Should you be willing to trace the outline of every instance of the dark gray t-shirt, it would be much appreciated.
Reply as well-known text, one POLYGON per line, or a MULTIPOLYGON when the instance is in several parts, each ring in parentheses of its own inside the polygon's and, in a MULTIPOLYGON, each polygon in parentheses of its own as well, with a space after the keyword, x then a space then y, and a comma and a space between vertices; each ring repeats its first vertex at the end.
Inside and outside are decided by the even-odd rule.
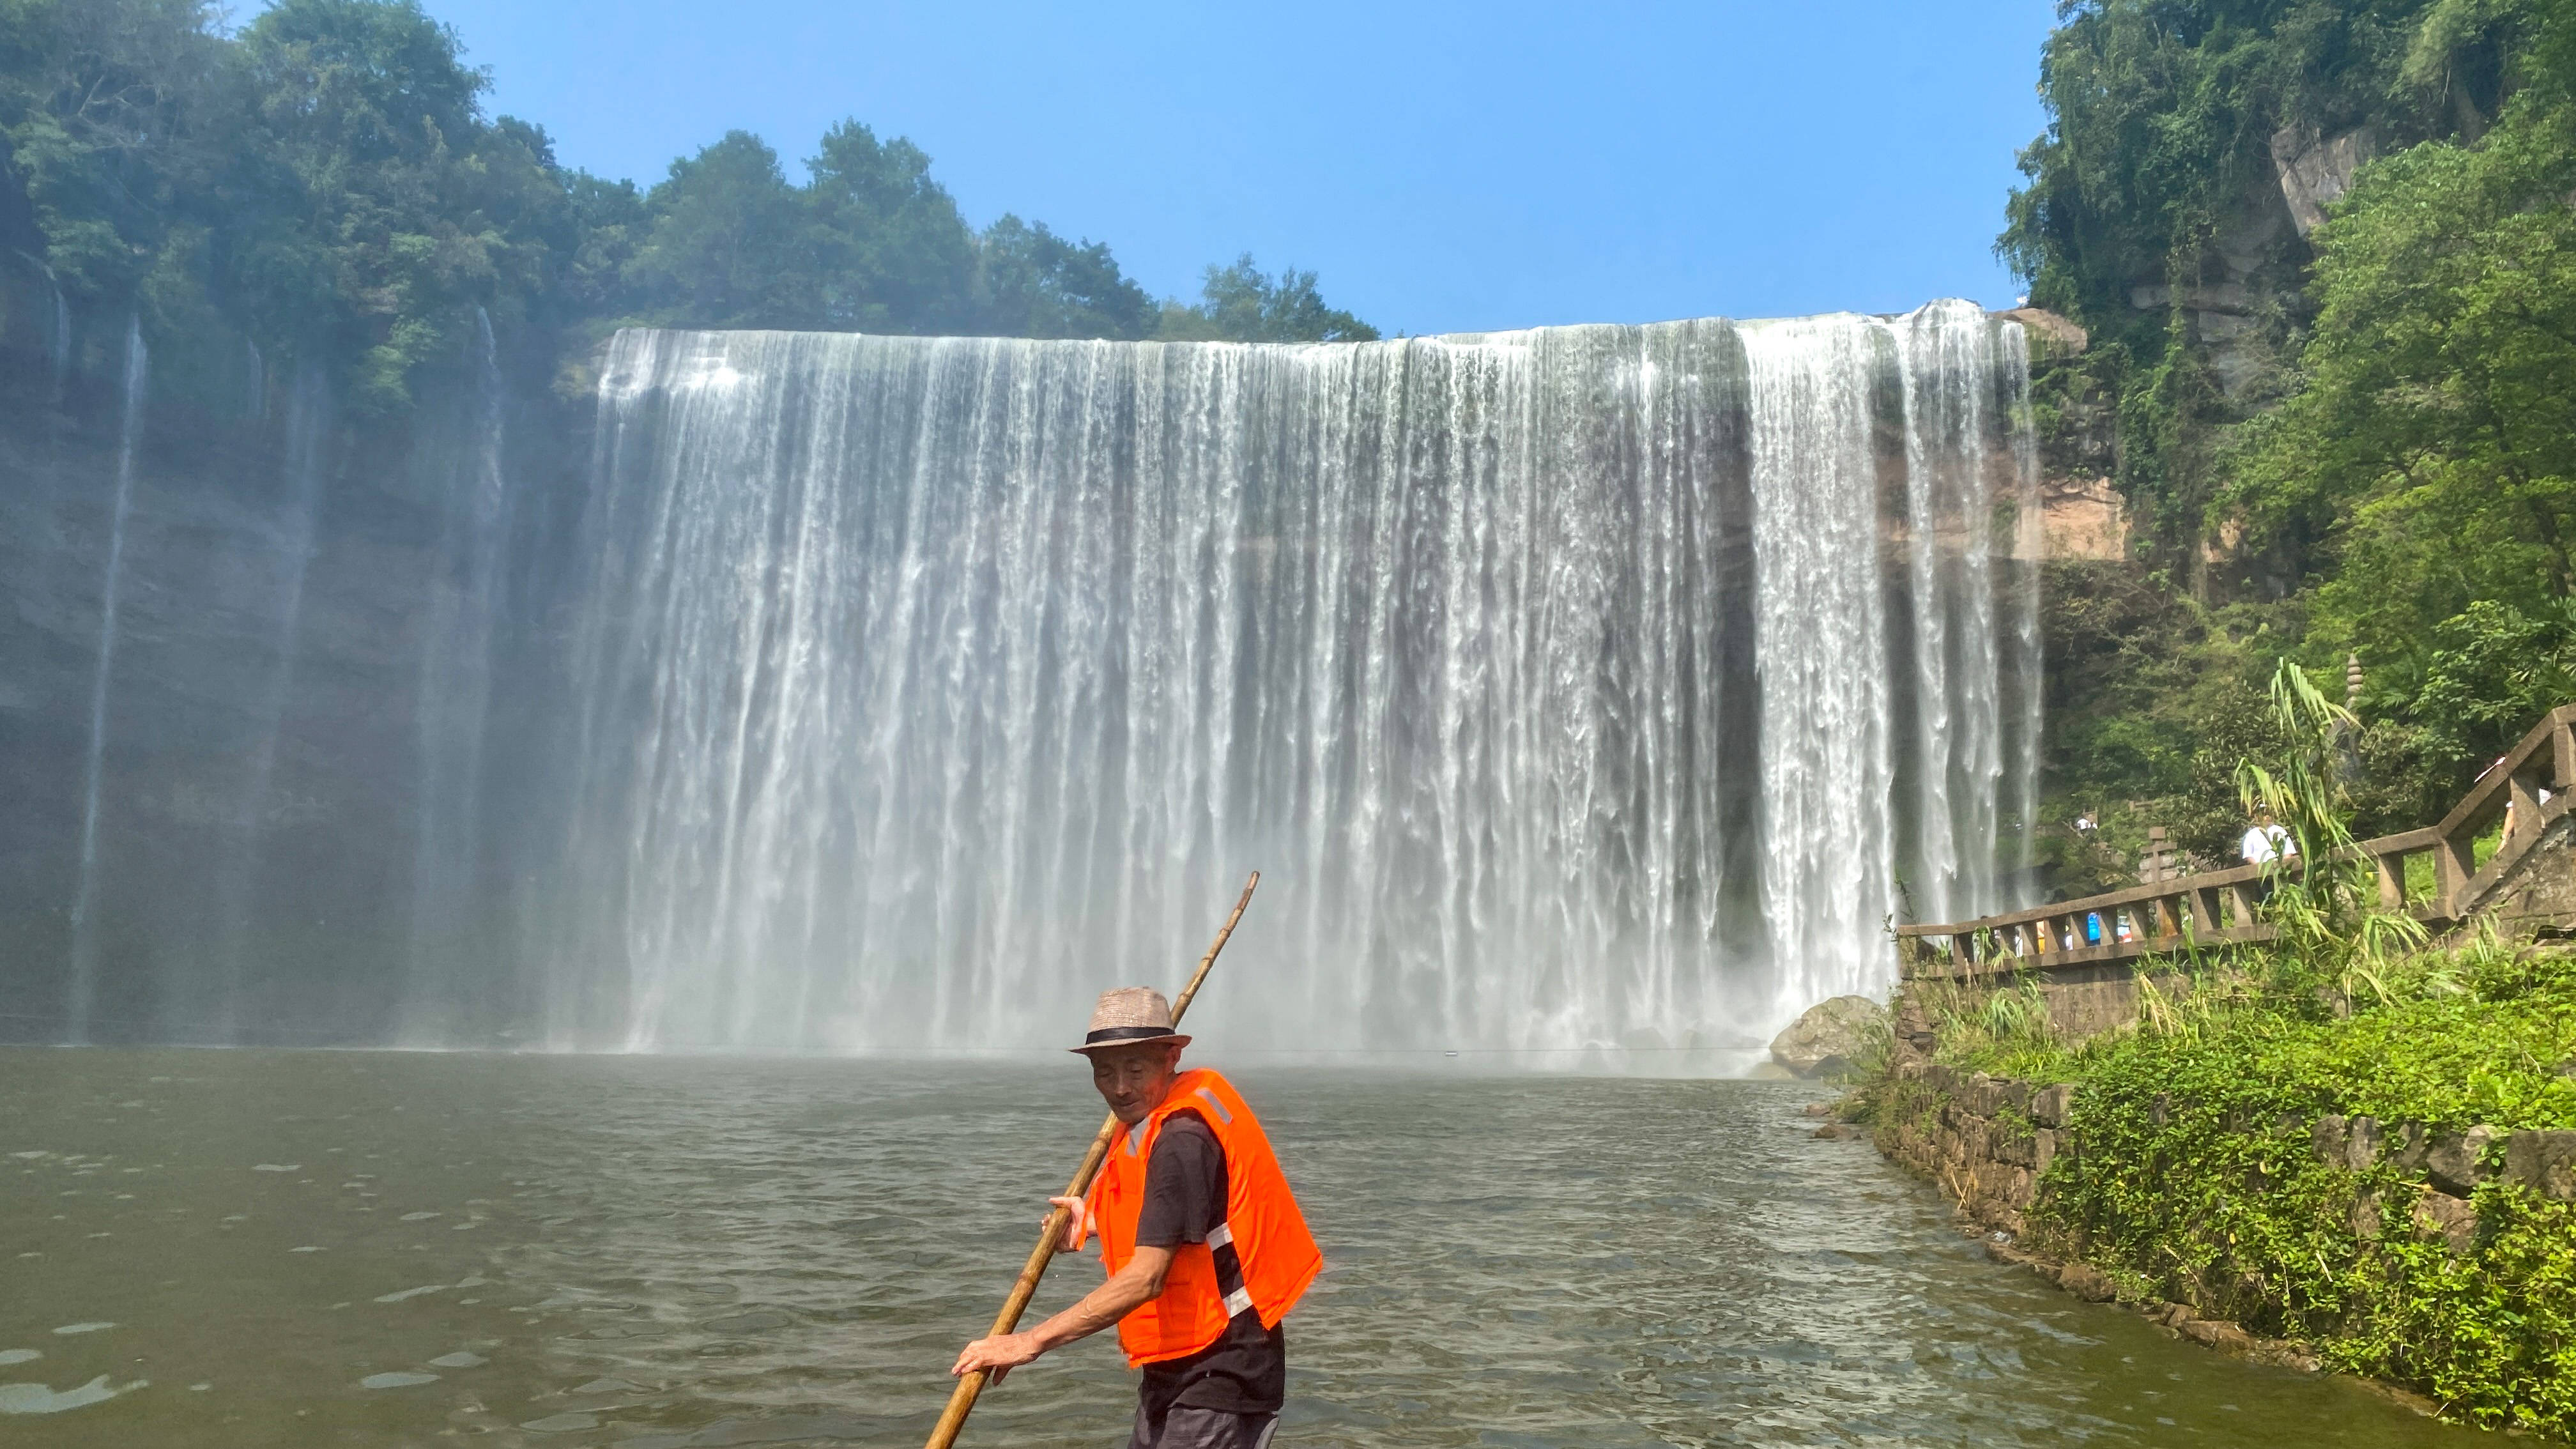
MULTIPOLYGON (((1263 1328, 1256 1307, 1235 1314, 1217 1342, 1191 1356, 1144 1366, 1140 1390, 1147 1412, 1158 1415, 1176 1405, 1242 1414, 1278 1413, 1284 1401, 1285 1364, 1283 1328, 1263 1328)), ((1137 1246, 1168 1247, 1203 1242, 1225 1219, 1227 1196, 1226 1160, 1215 1135, 1196 1114, 1184 1112, 1167 1119, 1150 1154, 1136 1238, 1137 1246)), ((1240 1288, 1242 1280, 1232 1245, 1215 1248, 1219 1292, 1240 1288)))

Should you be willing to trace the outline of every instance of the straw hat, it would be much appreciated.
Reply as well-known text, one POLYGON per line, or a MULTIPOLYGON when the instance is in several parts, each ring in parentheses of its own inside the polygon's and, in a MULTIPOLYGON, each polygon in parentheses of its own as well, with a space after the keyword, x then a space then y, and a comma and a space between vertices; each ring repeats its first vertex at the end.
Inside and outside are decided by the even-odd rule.
POLYGON ((1175 1032, 1169 1002, 1159 991, 1139 986, 1114 989, 1103 993, 1098 999, 1083 1044, 1069 1050, 1085 1053, 1101 1049, 1153 1042, 1186 1046, 1192 1038, 1175 1032))

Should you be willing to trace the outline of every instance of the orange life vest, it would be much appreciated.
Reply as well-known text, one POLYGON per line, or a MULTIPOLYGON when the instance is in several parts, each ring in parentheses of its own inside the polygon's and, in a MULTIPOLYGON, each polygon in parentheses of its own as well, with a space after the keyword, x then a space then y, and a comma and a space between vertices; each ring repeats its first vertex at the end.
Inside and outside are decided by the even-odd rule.
POLYGON ((1257 1117, 1226 1079, 1210 1069, 1181 1072, 1161 1105, 1116 1141, 1091 1193, 1092 1216, 1102 1239, 1103 1266, 1113 1276, 1133 1257, 1151 1152, 1164 1125, 1175 1112, 1193 1112, 1210 1128, 1224 1152, 1227 1184, 1225 1220, 1204 1243, 1178 1244, 1160 1295, 1122 1318, 1118 1333, 1131 1367, 1188 1356, 1213 1344, 1243 1307, 1255 1308, 1264 1327, 1273 1329, 1304 1293, 1322 1268, 1322 1259, 1257 1117))

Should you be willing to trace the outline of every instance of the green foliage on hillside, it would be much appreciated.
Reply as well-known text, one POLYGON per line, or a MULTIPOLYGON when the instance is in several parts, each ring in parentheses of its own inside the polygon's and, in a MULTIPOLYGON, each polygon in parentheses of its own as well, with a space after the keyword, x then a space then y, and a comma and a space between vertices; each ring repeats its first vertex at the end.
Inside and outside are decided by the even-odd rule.
MULTIPOLYGON (((2077 1082, 2068 1137, 2043 1177, 2026 1242, 2101 1267, 2131 1297, 2180 1301, 2264 1335, 2305 1341, 2329 1367, 2412 1385, 2467 1421, 2569 1435, 2576 1422, 2576 1207, 2498 1180, 2476 1188, 2477 1232, 2463 1248, 2415 1223, 2422 1167, 2392 1161, 2403 1124, 2420 1124, 2427 1138, 2483 1125, 2514 1131, 2576 1129, 2576 957, 2478 938, 2462 949, 2420 952, 2388 965, 2376 989, 2355 998, 2319 994, 2319 967, 2296 951, 2241 951, 2203 966, 2187 987, 2154 993, 2139 1027, 2068 1049, 2016 992, 1953 1013, 1940 1055, 1957 1066, 2041 1082, 2077 1082), (2373 1117, 2389 1136, 2382 1156, 2362 1170, 2316 1158, 2309 1126, 2324 1116, 2373 1117)), ((1888 1112, 1909 1106, 1889 1080, 1863 1089, 1888 1112)))
POLYGON ((2048 43, 2042 77, 2054 124, 2028 151, 2001 248, 2029 276, 2033 299, 2085 322, 2098 345, 2036 378, 2054 467, 2109 470, 2132 503, 2142 531, 2135 565, 2093 565, 2050 596, 2053 818, 2104 810, 2103 830, 2080 842, 2055 825, 2042 844, 2059 889, 2126 876, 2147 822, 2166 824, 2204 861, 2223 863, 2232 819, 2213 767, 2243 745, 2264 677, 2284 655, 2334 679, 2348 654, 2364 663, 2358 826, 2367 834, 2424 823, 2545 708, 2576 694, 2576 199, 2576 2, 2543 0, 2081 0, 2048 43), (2283 199, 2283 158, 2334 137, 2368 160, 2310 237, 2300 238, 2283 199))
POLYGON ((2384 1157, 2363 1171, 2315 1160, 2307 1125, 2328 1114, 2456 1132, 2476 1124, 2532 1129, 2576 1126, 2576 1084, 2549 1069, 2576 1050, 2576 974, 2564 957, 2522 958, 2499 952, 2475 964, 2456 990, 2360 1012, 2340 1023, 2251 1008, 2217 1014, 2186 1033, 2148 1032, 2115 1039, 2080 1061, 2072 1130, 2083 1147, 2053 1163, 2042 1193, 2040 1237, 2076 1251, 2155 1296, 2185 1298, 2260 1333, 2308 1340, 2331 1366, 2414 1385, 2472 1423, 2520 1425, 2563 1436, 2576 1426, 2576 1359, 2566 1348, 2576 1331, 2576 1206, 2496 1181, 2477 1189, 2480 1230, 2466 1253, 2414 1228, 2417 1176, 2384 1157))
POLYGON ((2076 317, 2098 340, 2080 373, 2117 389, 2118 475, 2166 562, 2186 563, 2209 524, 2228 427, 2279 395, 2310 318, 2299 288, 2310 257, 2282 198, 2274 140, 2361 133, 2379 150, 2481 130, 2502 101, 2516 17, 2513 4, 2459 0, 2070 0, 2044 51, 2040 84, 2053 124, 2020 158, 2028 184, 2013 195, 1999 249, 2029 279, 2031 302, 2076 317), (2200 301, 2216 299, 2228 331, 2224 362, 2210 346, 2200 301), (2439 62, 2415 55, 2440 39, 2439 62))
POLYGON ((2231 496, 2261 542, 2293 561, 2315 590, 2314 644, 2354 648, 2422 670, 2429 661, 2434 627, 2484 600, 2530 618, 2558 613, 2576 577, 2576 206, 2576 103, 2527 90, 2479 146, 2426 145, 2390 157, 2366 171, 2347 203, 2323 229, 2313 289, 2320 307, 2295 394, 2239 440, 2231 496))
POLYGON ((935 334, 1288 341, 1375 336, 1364 323, 1323 303, 1311 272, 1264 277, 1248 258, 1211 272, 1199 303, 1158 302, 1122 272, 1109 248, 1008 214, 980 232, 969 225, 917 146, 850 120, 830 129, 795 177, 761 138, 737 131, 674 163, 649 190, 561 166, 539 127, 482 112, 487 77, 464 63, 458 37, 410 0, 281 0, 234 33, 204 0, 0 0, 0 264, 29 268, 85 312, 141 316, 164 387, 220 392, 248 340, 273 364, 312 360, 332 370, 357 414, 390 420, 408 411, 421 373, 461 358, 480 306, 504 329, 536 328, 575 348, 617 325, 794 328, 935 334))

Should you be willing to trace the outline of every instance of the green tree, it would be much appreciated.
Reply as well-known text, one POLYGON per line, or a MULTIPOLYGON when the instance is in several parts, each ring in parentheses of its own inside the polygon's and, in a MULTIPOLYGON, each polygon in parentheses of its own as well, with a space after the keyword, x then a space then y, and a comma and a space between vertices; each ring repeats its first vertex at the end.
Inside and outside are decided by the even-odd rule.
MULTIPOLYGON (((979 235, 966 224, 920 147, 847 120, 824 134, 799 187, 760 138, 737 131, 678 161, 652 190, 563 168, 539 127, 482 113, 487 76, 464 63, 457 36, 411 0, 277 0, 237 32, 208 0, 0 0, 0 259, 39 276, 92 318, 138 314, 154 345, 156 393, 238 403, 243 338, 256 341, 271 365, 318 361, 338 380, 349 417, 383 424, 406 415, 426 372, 462 361, 481 307, 501 329, 542 334, 561 356, 556 386, 578 392, 588 375, 579 358, 611 327, 629 324, 1122 338, 1151 337, 1164 318, 1102 242, 1075 242, 1009 214, 979 235)), ((1205 309, 1184 309, 1202 335, 1295 338, 1374 335, 1322 302, 1310 273, 1264 278, 1247 262, 1212 274, 1205 309)))
POLYGON ((2041 89, 2052 123, 2020 157, 2026 184, 2012 195, 1998 249, 2029 282, 2031 302, 2070 315, 2091 329, 2097 345, 2076 377, 2117 389, 2118 478, 2147 525, 2158 561, 2192 571, 2209 528, 2229 429, 2276 395, 2278 365, 2294 355, 2307 308, 2300 291, 2310 254, 2282 211, 2272 137, 2295 125, 2328 135, 2363 129, 2384 146, 2449 132, 2454 114, 2487 115, 2500 102, 2491 64, 2482 70, 2471 53, 2493 52, 2493 24, 2457 22, 2457 83, 2435 97, 2400 81, 2434 0, 2068 0, 2042 54, 2041 89), (2195 302, 2222 290, 2233 318, 2223 366, 2195 316, 2195 302))
POLYGON ((979 330, 992 335, 1050 338, 1138 339, 1152 334, 1158 317, 1152 298, 1124 275, 1104 243, 1067 241, 1046 227, 1007 213, 984 231, 979 245, 979 330))
POLYGON ((1207 267, 1198 305, 1165 304, 1158 333, 1167 339, 1257 342, 1376 341, 1379 331, 1345 311, 1327 306, 1320 293, 1315 272, 1285 268, 1275 279, 1264 274, 1249 252, 1227 267, 1207 267))
POLYGON ((815 326, 822 313, 823 286, 814 231, 802 194, 787 182, 775 152, 757 136, 737 129, 691 157, 677 159, 645 201, 652 218, 647 236, 626 270, 652 320, 663 324, 721 328, 798 328, 815 326))
POLYGON ((2235 499, 2261 533, 2298 545, 2320 582, 2320 641, 2382 660, 2420 662, 2433 625, 2486 598, 2534 612, 2568 596, 2576 577, 2576 214, 2562 200, 2576 185, 2576 107, 2520 99, 2479 146, 2427 143, 2375 165, 2324 230, 2315 287, 2321 304, 2298 392, 2251 434, 2238 459, 2235 499))
POLYGON ((848 119, 829 130, 808 165, 813 179, 805 192, 814 220, 821 278, 819 327, 895 333, 956 332, 971 325, 977 243, 946 190, 929 177, 930 158, 906 138, 880 143, 869 127, 848 119))
POLYGON ((547 281, 563 219, 561 190, 540 132, 521 124, 495 129, 479 115, 485 76, 462 63, 455 34, 408 0, 281 0, 243 31, 240 51, 258 98, 240 228, 227 267, 253 299, 257 329, 290 349, 316 345, 350 361, 349 403, 361 414, 393 414, 409 407, 413 372, 461 354, 477 303, 517 313, 547 281))
POLYGON ((2356 651, 2367 669, 2350 804, 2367 833, 2421 825, 2564 689, 2564 610, 2576 553, 2576 269, 2571 269, 2576 27, 2572 0, 2085 0, 2066 6, 2043 63, 2052 127, 2027 153, 2001 248, 2031 280, 2033 301, 2071 313, 2094 331, 2093 353, 2034 376, 2041 416, 2100 416, 2094 397, 2114 398, 2117 439, 2110 465, 2148 525, 2147 558, 2183 584, 2207 629, 2160 626, 2122 642, 2123 683, 2087 685, 2084 654, 2051 650, 2052 672, 2081 687, 2052 709, 2051 788, 2174 828, 2199 853, 2214 851, 2238 806, 2227 786, 2234 757, 2271 750, 2246 657, 2288 654, 2325 677, 2356 651), (2379 152, 2306 239, 2280 217, 2276 135, 2365 135, 2379 152), (2256 346, 2233 345, 2236 377, 2223 377, 2202 301, 2223 285, 2256 346), (2203 552, 2232 559, 2229 603, 2203 552))
POLYGON ((569 315, 598 318, 620 318, 633 310, 633 298, 627 280, 628 270, 650 231, 652 219, 642 192, 631 181, 602 178, 576 169, 563 175, 573 238, 572 250, 563 260, 559 278, 560 301, 569 315))
POLYGON ((225 162, 223 144, 238 125, 229 51, 210 31, 213 8, 196 0, 13 0, 0 6, 0 169, 15 207, 0 204, 0 241, 28 259, 75 300, 118 306, 133 304, 147 275, 194 258, 213 219, 200 204, 225 162))
POLYGON ((2480 600, 2433 631, 2437 644, 2411 708, 2422 721, 2427 753, 2437 767, 2447 767, 2464 782, 2518 740, 2550 708, 2576 700, 2576 600, 2563 599, 2531 616, 2500 600, 2480 600))

